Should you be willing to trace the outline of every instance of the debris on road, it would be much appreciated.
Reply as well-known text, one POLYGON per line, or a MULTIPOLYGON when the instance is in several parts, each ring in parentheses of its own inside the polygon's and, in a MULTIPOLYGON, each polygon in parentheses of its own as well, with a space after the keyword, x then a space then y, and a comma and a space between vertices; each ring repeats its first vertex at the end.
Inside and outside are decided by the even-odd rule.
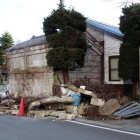
POLYGON ((104 106, 99 107, 99 113, 102 115, 110 115, 111 114, 121 107, 117 100, 115 99, 110 99, 110 100, 103 105, 104 106))
POLYGON ((63 85, 53 84, 53 92, 52 96, 44 97, 26 97, 25 94, 20 94, 19 92, 15 92, 13 95, 9 94, 5 97, 1 98, 0 107, 0 114, 4 114, 4 113, 8 114, 17 115, 19 111, 18 112, 19 109, 21 98, 24 98, 24 112, 27 116, 31 117, 40 118, 51 116, 49 117, 58 117, 63 120, 72 120, 76 118, 85 118, 90 119, 97 120, 116 119, 114 118, 120 119, 127 116, 127 117, 138 114, 139 113, 137 109, 140 106, 136 103, 129 103, 128 104, 129 100, 125 95, 121 98, 107 89, 103 85, 100 90, 98 85, 97 88, 93 87, 86 84, 82 81, 81 80, 79 86, 70 82, 67 83, 69 84, 63 85), (133 111, 129 111, 129 113, 125 113, 127 112, 131 109, 130 106, 133 107, 133 111), (121 105, 125 105, 124 104, 126 105, 121 107, 121 105), (113 116, 113 112, 114 114, 116 116, 113 116), (103 93, 101 92, 105 92, 105 94, 103 93))
POLYGON ((101 106, 105 104, 105 100, 97 98, 91 98, 90 104, 93 105, 97 106, 101 106))
POLYGON ((119 110, 114 113, 115 116, 124 118, 128 118, 133 116, 140 115, 140 104, 134 101, 130 102, 119 108, 119 110))

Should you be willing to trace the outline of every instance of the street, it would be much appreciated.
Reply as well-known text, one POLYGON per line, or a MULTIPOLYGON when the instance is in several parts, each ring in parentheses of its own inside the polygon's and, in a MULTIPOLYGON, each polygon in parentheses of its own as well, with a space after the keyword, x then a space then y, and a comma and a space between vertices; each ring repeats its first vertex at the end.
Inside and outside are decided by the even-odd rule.
POLYGON ((0 140, 126 140, 124 139, 131 140, 139 140, 140 138, 140 134, 117 132, 110 130, 94 127, 86 125, 79 124, 71 122, 53 118, 46 118, 40 119, 25 117, 19 117, 8 115, 0 115, 0 140))

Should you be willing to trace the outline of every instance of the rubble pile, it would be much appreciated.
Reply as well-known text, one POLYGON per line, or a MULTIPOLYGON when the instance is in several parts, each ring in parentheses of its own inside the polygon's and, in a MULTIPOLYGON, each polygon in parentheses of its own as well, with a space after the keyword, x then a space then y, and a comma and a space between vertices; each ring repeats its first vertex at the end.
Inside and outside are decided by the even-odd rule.
POLYGON ((83 81, 81 81, 82 85, 81 87, 76 86, 70 82, 69 82, 65 85, 59 85, 53 84, 53 96, 51 97, 27 97, 23 94, 19 94, 18 92, 12 95, 10 94, 0 100, 0 114, 8 114, 17 115, 19 111, 20 104, 21 98, 24 98, 24 109, 25 115, 29 116, 30 117, 41 118, 50 116, 51 117, 58 117, 63 120, 72 120, 76 118, 85 118, 89 119, 98 120, 112 119, 113 117, 111 116, 114 112, 120 108, 120 105, 118 101, 120 101, 123 105, 127 100, 124 96, 122 100, 118 98, 118 100, 116 99, 110 99, 115 95, 104 93, 106 94, 99 94, 99 89, 97 94, 97 88, 92 88, 87 85, 85 87, 83 81))

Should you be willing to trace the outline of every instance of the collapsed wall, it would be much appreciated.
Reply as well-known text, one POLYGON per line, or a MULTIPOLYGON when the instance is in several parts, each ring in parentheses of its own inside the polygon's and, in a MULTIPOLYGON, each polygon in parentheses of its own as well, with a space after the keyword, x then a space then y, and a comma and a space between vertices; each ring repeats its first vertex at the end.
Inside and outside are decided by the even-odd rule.
POLYGON ((8 66, 8 71, 9 89, 9 93, 13 94, 14 93, 17 91, 17 92, 26 94, 26 96, 42 96, 46 97, 51 94, 52 94, 53 73, 53 72, 52 68, 48 67, 47 64, 46 59, 46 55, 48 51, 48 44, 41 44, 43 45, 39 45, 30 47, 24 47, 20 49, 16 49, 8 51, 7 50, 7 55, 9 59, 8 66))

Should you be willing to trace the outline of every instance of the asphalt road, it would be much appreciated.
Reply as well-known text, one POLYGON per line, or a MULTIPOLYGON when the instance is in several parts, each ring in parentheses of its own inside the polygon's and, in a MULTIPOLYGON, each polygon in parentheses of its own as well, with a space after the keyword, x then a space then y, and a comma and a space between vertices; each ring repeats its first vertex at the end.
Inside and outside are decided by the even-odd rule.
POLYGON ((115 131, 98 128, 86 125, 78 124, 70 122, 52 118, 46 118, 40 119, 25 117, 19 117, 8 115, 0 115, 0 140, 140 140, 140 134, 136 135, 132 133, 133 134, 128 134, 121 132, 115 132, 115 131))

